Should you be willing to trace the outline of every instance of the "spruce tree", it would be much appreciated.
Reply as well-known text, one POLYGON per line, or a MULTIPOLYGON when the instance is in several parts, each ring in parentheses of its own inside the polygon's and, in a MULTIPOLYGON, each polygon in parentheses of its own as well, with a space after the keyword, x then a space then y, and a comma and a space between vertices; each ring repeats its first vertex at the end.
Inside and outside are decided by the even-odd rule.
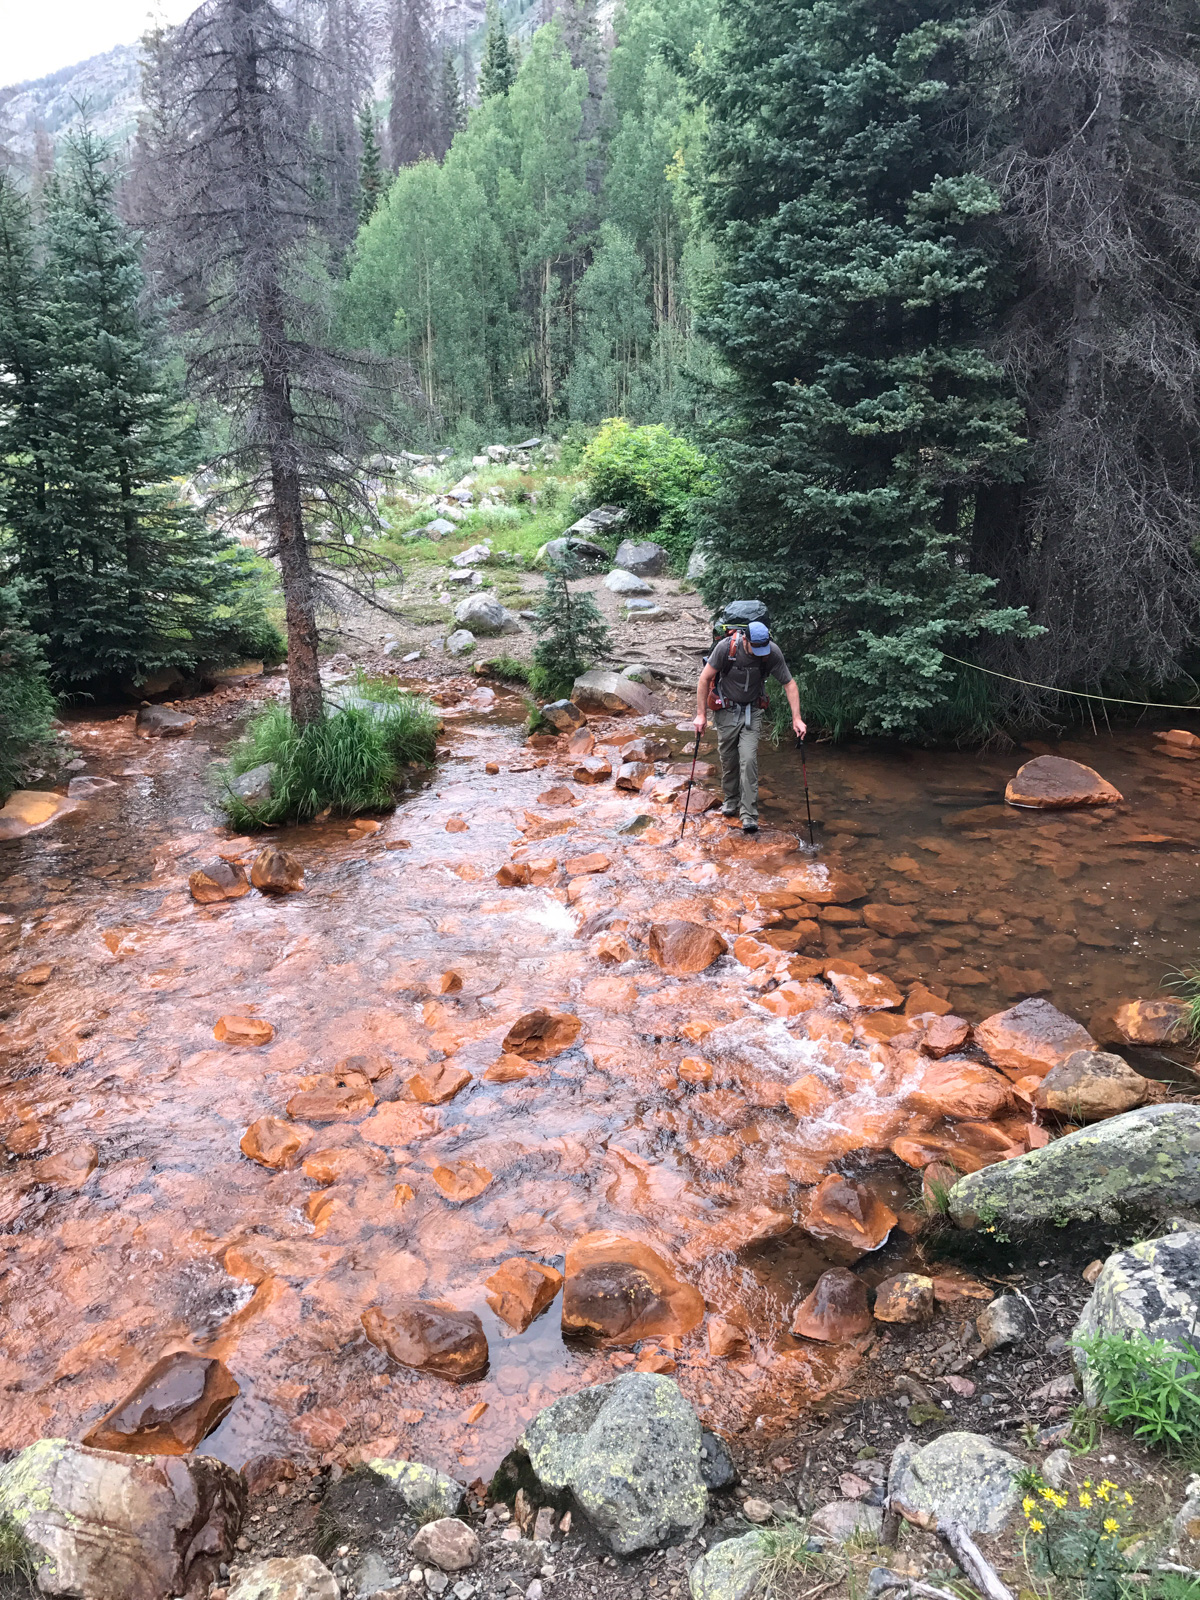
POLYGON ((0 804, 23 778, 33 762, 49 751, 53 738, 52 721, 56 703, 46 680, 46 664, 37 641, 28 631, 20 603, 20 589, 15 585, 0 584, 0 804))
POLYGON ((365 226, 377 209, 385 187, 382 164, 373 105, 366 101, 360 110, 358 122, 361 150, 359 185, 360 189, 359 214, 360 224, 365 226))
POLYGON ((466 126, 466 114, 460 82, 451 51, 443 49, 437 94, 436 117, 438 133, 436 153, 440 159, 447 153, 456 133, 466 126))
POLYGON ((515 80, 517 71, 497 0, 488 0, 486 14, 486 30, 483 54, 479 74, 479 95, 482 103, 497 95, 506 95, 515 80))
POLYGON ((941 652, 965 656, 978 636, 1027 628, 1023 610, 997 605, 993 582, 970 567, 971 530, 993 495, 1021 479, 1026 467, 1023 413, 984 346, 1007 289, 989 225, 1000 204, 993 188, 965 167, 961 129, 968 80, 962 0, 722 0, 726 39, 699 77, 710 120, 703 201, 721 252, 724 279, 706 327, 734 374, 733 411, 718 440, 721 487, 705 507, 698 529, 715 556, 703 585, 711 602, 756 595, 769 603, 779 632, 809 690, 823 691, 842 725, 914 737, 943 725, 956 674, 941 652))
POLYGON ((610 633, 595 602, 589 594, 572 594, 570 581, 580 575, 579 563, 568 551, 563 556, 551 562, 546 574, 544 590, 532 626, 540 637, 533 653, 533 669, 530 682, 534 692, 547 699, 568 695, 576 677, 588 670, 609 649, 610 633))
POLYGON ((436 105, 437 93, 428 0, 393 0, 391 98, 388 128, 392 162, 396 168, 403 168, 435 153, 438 142, 436 105))

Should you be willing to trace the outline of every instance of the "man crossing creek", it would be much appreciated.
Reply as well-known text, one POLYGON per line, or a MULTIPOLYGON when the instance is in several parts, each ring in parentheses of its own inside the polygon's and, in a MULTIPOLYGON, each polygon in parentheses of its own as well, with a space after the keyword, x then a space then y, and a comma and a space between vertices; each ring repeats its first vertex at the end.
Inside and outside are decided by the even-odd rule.
POLYGON ((766 704, 766 678, 773 677, 783 687, 792 715, 792 729, 799 739, 807 730, 800 708, 798 689, 780 648, 771 640, 768 626, 763 621, 753 621, 721 638, 709 656, 698 681, 695 728, 698 735, 706 729, 709 710, 713 712, 723 784, 723 816, 739 816, 745 833, 758 831, 758 747, 766 704))

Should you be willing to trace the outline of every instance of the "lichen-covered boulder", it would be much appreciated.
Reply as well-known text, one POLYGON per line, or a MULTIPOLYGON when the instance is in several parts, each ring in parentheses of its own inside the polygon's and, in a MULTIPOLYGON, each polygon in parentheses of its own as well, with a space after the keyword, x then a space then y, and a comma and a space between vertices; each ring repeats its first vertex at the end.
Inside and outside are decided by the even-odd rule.
POLYGON ((701 1471, 701 1424, 674 1381, 659 1375, 636 1372, 562 1398, 540 1412, 527 1427, 519 1443, 541 1485, 550 1492, 570 1491, 579 1507, 614 1552, 623 1555, 688 1538, 701 1527, 707 1507, 707 1491, 701 1471))
POLYGON ((763 1535, 756 1530, 739 1537, 726 1540, 704 1553, 692 1567, 689 1576, 689 1589, 691 1600, 748 1600, 758 1589, 765 1559, 763 1535))
POLYGON ((32 1444, 0 1469, 0 1518, 21 1543, 41 1594, 61 1596, 87 1595, 90 1600, 163 1600, 172 1595, 193 1600, 206 1594, 221 1562, 230 1560, 245 1509, 246 1489, 240 1474, 213 1458, 134 1455, 97 1450, 63 1439, 47 1438, 32 1444))
POLYGON ((961 1522, 973 1533, 998 1534, 1022 1497, 1017 1478, 1026 1469, 1018 1458, 990 1443, 985 1437, 969 1432, 948 1432, 921 1447, 913 1440, 904 1441, 894 1451, 888 1477, 888 1498, 914 1510, 961 1522))
MULTIPOLYGON (((1200 1314, 1200 1231, 1186 1230, 1139 1243, 1111 1255, 1105 1263, 1075 1329, 1074 1338, 1108 1334, 1142 1334, 1149 1338, 1194 1346, 1200 1314)), ((1083 1352, 1076 1350, 1075 1357, 1087 1405, 1096 1406, 1102 1399, 1096 1379, 1083 1352)))
POLYGON ((1112 1220, 1124 1213, 1162 1214, 1200 1202, 1200 1106, 1185 1104, 1144 1106, 1080 1130, 1039 1149, 963 1177, 949 1190, 949 1213, 960 1226, 971 1228, 998 1222, 1021 1228, 1093 1218, 1112 1220))
POLYGON ((340 1600, 341 1591, 334 1575, 316 1556, 310 1554, 297 1557, 274 1558, 257 1564, 241 1575, 230 1589, 228 1600, 340 1600))
POLYGON ((387 1482, 400 1496, 409 1510, 422 1522, 456 1516, 464 1504, 465 1492, 461 1485, 444 1473, 421 1463, 399 1458, 374 1458, 365 1463, 366 1470, 387 1482))

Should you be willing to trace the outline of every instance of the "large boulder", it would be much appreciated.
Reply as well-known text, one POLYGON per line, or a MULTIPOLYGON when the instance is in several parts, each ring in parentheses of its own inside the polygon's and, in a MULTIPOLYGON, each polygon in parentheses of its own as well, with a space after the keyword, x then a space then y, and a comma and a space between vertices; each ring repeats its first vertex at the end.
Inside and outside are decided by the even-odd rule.
POLYGON ((906 1507, 965 1524, 970 1533, 999 1534, 1021 1499, 1019 1476, 1026 1470, 1023 1462, 976 1433, 947 1432, 922 1447, 910 1439, 901 1443, 893 1454, 888 1477, 888 1499, 900 1501, 906 1507))
POLYGON ((228 1600, 340 1600, 341 1590, 334 1575, 317 1556, 309 1554, 297 1557, 272 1558, 256 1564, 241 1574, 229 1589, 228 1600))
POLYGON ((1129 1066, 1121 1056, 1090 1050, 1078 1050, 1049 1072, 1038 1087, 1033 1100, 1037 1108, 1076 1122, 1093 1122, 1132 1110, 1144 1102, 1150 1089, 1149 1082, 1129 1066))
POLYGON ((635 596, 644 596, 652 593, 652 586, 642 578, 633 573, 620 568, 615 568, 604 578, 604 586, 611 592, 618 595, 635 596))
POLYGON ((1123 1213, 1165 1215, 1177 1208, 1200 1204, 1200 1106, 1188 1104, 1148 1105, 1077 1131, 1030 1152, 963 1177, 949 1191, 950 1216, 963 1228, 996 1222, 1021 1228, 1039 1229, 1050 1223, 1087 1219, 1114 1220, 1123 1213))
POLYGON ((220 1563, 230 1561, 245 1509, 245 1487, 240 1474, 213 1458, 133 1455, 96 1450, 64 1439, 42 1439, 0 1468, 0 1517, 23 1544, 40 1593, 59 1596, 88 1596, 90 1600, 163 1600, 172 1595, 198 1600, 216 1577, 220 1563))
POLYGON ((553 1493, 567 1490, 612 1551, 621 1555, 685 1540, 699 1531, 705 1517, 708 1496, 701 1470, 701 1424, 675 1383, 664 1376, 636 1372, 562 1398, 539 1413, 528 1426, 518 1444, 542 1486, 553 1493))
POLYGON ((239 1386, 221 1360, 179 1350, 167 1355, 154 1364, 126 1397, 85 1435, 84 1443, 97 1449, 152 1455, 186 1455, 221 1424, 240 1393, 239 1386))
POLYGON ((596 668, 576 678, 570 698, 585 712, 612 714, 618 715, 632 712, 636 715, 644 715, 650 712, 652 705, 650 693, 644 686, 614 671, 596 668))
POLYGON ((521 632, 521 625, 517 618, 493 596, 485 593, 475 593, 460 602, 454 609, 454 620, 461 628, 469 631, 477 637, 491 637, 521 632))
MULTIPOLYGON (((1194 1348, 1200 1314, 1200 1231, 1184 1230, 1136 1244, 1107 1258, 1073 1333, 1075 1338, 1112 1334, 1136 1334, 1194 1348)), ((1082 1380, 1086 1404, 1096 1407, 1102 1400, 1099 1386, 1082 1350, 1074 1354, 1082 1380)))
POLYGON ((1057 756, 1040 756, 1023 765, 1006 786, 1005 799, 1010 806, 1043 809, 1060 809, 1109 806, 1120 803, 1123 797, 1119 791, 1090 767, 1057 756))
POLYGON ((1005 1011, 990 1016, 975 1026, 974 1039, 993 1062, 1014 1081, 1025 1076, 1043 1076, 1078 1050, 1094 1050, 1094 1040, 1083 1026, 1044 999, 1028 998, 1005 1011))
POLYGON ((641 577, 655 576, 665 571, 668 563, 668 553, 662 546, 650 541, 626 539, 618 546, 614 565, 641 577))

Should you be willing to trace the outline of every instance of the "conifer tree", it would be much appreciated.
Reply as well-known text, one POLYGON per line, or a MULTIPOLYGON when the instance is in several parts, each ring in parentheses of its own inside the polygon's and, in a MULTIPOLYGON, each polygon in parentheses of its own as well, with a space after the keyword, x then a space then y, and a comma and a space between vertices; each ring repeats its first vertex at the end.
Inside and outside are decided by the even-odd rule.
POLYGON ((51 746, 55 700, 46 680, 46 664, 37 641, 28 631, 20 604, 19 586, 0 583, 0 804, 23 777, 30 764, 51 746))
POLYGON ((516 78, 517 71, 497 0, 487 0, 485 43, 479 73, 479 95, 482 103, 497 95, 506 95, 516 78))
POLYGON ((958 130, 967 94, 961 0, 724 0, 725 39, 698 82, 710 120, 704 202, 721 251, 724 280, 707 328, 735 375, 734 410, 719 439, 720 487, 699 525, 716 558, 703 585, 711 601, 751 593, 769 602, 784 642, 808 679, 838 702, 837 721, 864 730, 920 737, 942 720, 956 678, 941 652, 964 655, 978 635, 1022 629, 1025 612, 996 604, 993 581, 970 569, 971 531, 990 495, 1022 477, 1026 466, 1023 413, 984 344, 1006 287, 986 226, 1000 205, 993 187, 966 169, 958 130))
POLYGON ((361 149, 359 184, 360 189, 359 212, 360 225, 365 225, 374 214, 385 188, 374 108, 370 102, 364 102, 359 114, 358 124, 361 149))
POLYGON ((437 96, 438 88, 430 28, 429 0, 393 0, 392 24, 391 103, 388 126, 392 163, 401 169, 435 153, 438 147, 437 96))
POLYGON ((448 150, 456 133, 462 130, 466 123, 466 114, 460 82, 451 51, 443 48, 438 85, 436 116, 438 133, 436 153, 440 160, 448 150))
POLYGON ((534 650, 531 683, 534 692, 548 699, 569 694, 575 679, 607 653, 611 634, 590 594, 572 594, 570 583, 581 574, 576 559, 568 552, 549 565, 533 625, 540 638, 534 650))

